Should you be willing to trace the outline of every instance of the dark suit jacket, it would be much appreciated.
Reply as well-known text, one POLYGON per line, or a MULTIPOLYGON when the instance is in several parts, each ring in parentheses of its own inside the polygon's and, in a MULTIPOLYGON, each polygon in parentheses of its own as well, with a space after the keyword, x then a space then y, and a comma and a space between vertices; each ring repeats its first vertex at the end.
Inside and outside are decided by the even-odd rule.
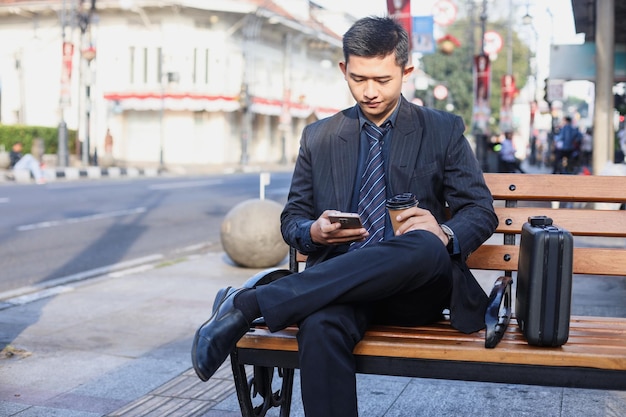
MULTIPOLYGON (((461 255, 453 257, 454 266, 453 292, 450 306, 452 325, 467 333, 483 328, 487 297, 465 265, 465 259, 493 233, 498 221, 493 209, 493 201, 473 152, 464 134, 464 125, 461 118, 448 113, 414 105, 402 98, 390 145, 389 159, 385 167, 388 196, 410 191, 418 197, 420 207, 430 210, 440 223, 445 223, 453 230, 460 245, 461 255)), ((281 229, 286 242, 308 256, 307 265, 313 265, 346 250, 340 246, 319 246, 311 242, 309 230, 311 224, 326 209, 347 211, 354 188, 358 186, 356 176, 360 130, 357 109, 353 107, 307 126, 303 132, 288 200, 281 217, 281 229)))

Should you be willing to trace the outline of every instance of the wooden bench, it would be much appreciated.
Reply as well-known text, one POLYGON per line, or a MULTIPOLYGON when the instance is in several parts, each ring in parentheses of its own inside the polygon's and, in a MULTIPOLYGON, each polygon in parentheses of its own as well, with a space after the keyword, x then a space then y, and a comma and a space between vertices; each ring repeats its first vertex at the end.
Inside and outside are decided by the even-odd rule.
MULTIPOLYGON (((484 174, 494 198, 494 206, 499 218, 499 226, 494 236, 470 256, 467 264, 474 270, 503 271, 495 284, 486 318, 488 329, 469 335, 456 331, 446 322, 420 327, 377 326, 370 328, 355 349, 358 372, 373 374, 600 389, 626 390, 626 317, 604 317, 572 316, 568 343, 558 348, 535 347, 528 345, 514 320, 510 321, 512 300, 511 283, 518 264, 519 235, 524 222, 532 215, 546 215, 574 235, 574 253, 573 270, 576 280, 592 275, 622 277, 626 276, 626 211, 617 209, 620 203, 626 202, 626 177, 525 174, 484 174), (598 205, 611 206, 609 210, 599 210, 598 205), (598 237, 603 238, 600 245, 595 243, 598 237)), ((294 369, 298 368, 296 326, 272 334, 260 324, 244 336, 230 356, 242 416, 263 416, 271 407, 281 407, 281 416, 289 416, 294 369), (271 390, 276 368, 282 379, 281 389, 271 390), (246 365, 253 365, 250 375, 246 374, 246 365)), ((291 251, 290 270, 297 271, 304 258, 291 251)), ((279 271, 267 274, 269 281, 284 275, 279 271)))

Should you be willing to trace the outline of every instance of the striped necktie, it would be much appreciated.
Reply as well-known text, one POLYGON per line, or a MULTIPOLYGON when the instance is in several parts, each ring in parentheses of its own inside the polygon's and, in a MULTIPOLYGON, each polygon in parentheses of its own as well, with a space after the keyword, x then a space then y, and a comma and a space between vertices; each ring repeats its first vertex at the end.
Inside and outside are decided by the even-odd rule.
POLYGON ((358 210, 364 227, 369 233, 368 238, 362 242, 355 242, 350 246, 350 250, 356 249, 367 245, 374 242, 382 241, 384 237, 384 232, 386 212, 385 206, 386 196, 386 191, 384 171, 384 165, 382 153, 382 140, 390 124, 389 122, 380 127, 366 123, 363 128, 367 136, 370 146, 367 159, 366 167, 362 176, 359 194, 358 210))

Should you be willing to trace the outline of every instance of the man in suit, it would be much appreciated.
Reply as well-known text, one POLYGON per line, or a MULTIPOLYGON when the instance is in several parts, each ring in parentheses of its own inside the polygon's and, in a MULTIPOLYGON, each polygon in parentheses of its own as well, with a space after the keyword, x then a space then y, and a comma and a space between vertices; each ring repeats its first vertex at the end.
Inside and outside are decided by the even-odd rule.
POLYGON ((477 161, 463 133, 464 125, 460 117, 411 104, 401 96, 402 83, 414 68, 409 63, 409 39, 402 26, 391 18, 368 17, 357 21, 343 37, 344 61, 339 65, 357 105, 328 118, 314 123, 304 129, 287 204, 281 216, 281 229, 286 242, 308 256, 307 269, 253 289, 223 290, 217 296, 215 313, 196 333, 191 358, 198 376, 205 381, 211 377, 255 318, 262 316, 272 332, 297 322, 302 397, 307 416, 357 416, 355 367, 353 349, 371 323, 418 325, 440 320, 443 309, 449 308, 452 325, 463 332, 473 332, 483 328, 487 297, 466 266, 465 259, 493 233, 497 224, 490 193, 485 183, 477 161), (401 212, 397 219, 401 224, 395 234, 386 212, 377 228, 365 215, 361 190, 370 159, 368 134, 372 127, 382 132, 373 146, 379 146, 383 157, 384 198, 407 192, 415 193, 420 205, 401 212), (360 213, 364 223, 362 228, 349 229, 329 220, 335 210, 360 213))

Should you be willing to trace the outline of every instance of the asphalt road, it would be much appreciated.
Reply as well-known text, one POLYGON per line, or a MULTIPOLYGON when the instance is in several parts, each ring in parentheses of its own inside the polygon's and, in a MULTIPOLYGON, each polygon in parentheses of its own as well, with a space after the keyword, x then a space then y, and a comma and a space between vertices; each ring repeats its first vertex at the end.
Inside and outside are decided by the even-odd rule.
MULTIPOLYGON (((224 217, 237 203, 260 197, 260 174, 229 174, 188 177, 158 177, 154 178, 86 180, 50 183, 42 186, 8 184, 0 187, 0 293, 29 286, 46 284, 83 274, 97 274, 99 270, 122 266, 126 267, 155 259, 174 259, 183 253, 203 250, 220 244, 220 227, 224 217)), ((291 173, 271 173, 270 184, 265 187, 265 198, 285 204, 291 173)))

